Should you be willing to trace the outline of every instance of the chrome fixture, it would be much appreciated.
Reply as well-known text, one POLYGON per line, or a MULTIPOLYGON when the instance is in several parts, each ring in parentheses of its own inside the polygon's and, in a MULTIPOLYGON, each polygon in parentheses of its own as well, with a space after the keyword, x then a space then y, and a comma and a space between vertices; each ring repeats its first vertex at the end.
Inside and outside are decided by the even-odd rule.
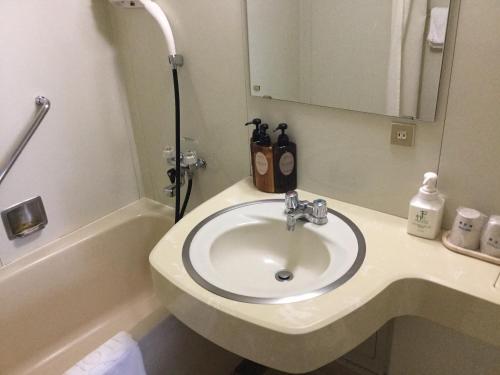
POLYGON ((176 55, 169 55, 169 62, 175 70, 175 68, 185 65, 184 64, 184 59, 183 55, 179 54, 174 54, 176 55))
POLYGON ((28 236, 44 228, 48 222, 47 217, 41 197, 37 197, 25 201, 9 208, 1 213, 2 220, 7 233, 8 238, 11 240, 28 236))
MULTIPOLYGON (((197 169, 206 169, 207 165, 206 161, 203 159, 198 157, 196 151, 189 150, 185 152, 180 152, 180 166, 181 170, 180 177, 180 181, 176 181, 175 173, 175 169, 170 169, 166 172, 170 179, 171 184, 164 188, 164 192, 170 197, 175 197, 176 193, 176 184, 179 182, 182 187, 185 183, 185 179, 192 180, 194 173, 197 169)), ((176 150, 172 147, 166 147, 163 152, 168 165, 176 167, 176 150)))
POLYGON ((275 279, 280 282, 284 282, 293 280, 294 276, 292 272, 285 269, 278 271, 275 275, 275 279))
POLYGON ((327 215, 328 211, 327 202, 322 199, 317 199, 312 202, 306 201, 300 201, 296 191, 291 191, 286 193, 285 198, 285 212, 287 216, 287 231, 294 231, 297 220, 304 220, 317 225, 325 225, 328 221, 327 215))
POLYGON ((5 166, 0 168, 0 185, 12 167, 35 132, 49 110, 51 105, 49 99, 42 96, 37 96, 35 99, 35 103, 39 108, 34 117, 31 125, 26 133, 19 143, 16 147, 14 151, 8 160, 5 166))

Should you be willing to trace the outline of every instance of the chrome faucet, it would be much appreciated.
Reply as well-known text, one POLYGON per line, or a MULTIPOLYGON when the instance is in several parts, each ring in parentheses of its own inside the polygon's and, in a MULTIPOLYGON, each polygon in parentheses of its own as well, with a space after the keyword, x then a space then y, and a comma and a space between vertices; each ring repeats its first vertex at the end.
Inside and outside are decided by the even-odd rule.
POLYGON ((312 202, 306 201, 300 201, 296 191, 291 191, 286 193, 285 198, 285 212, 287 216, 287 230, 294 232, 297 220, 305 220, 317 225, 323 225, 328 222, 327 213, 328 213, 327 202, 322 199, 317 199, 312 202))

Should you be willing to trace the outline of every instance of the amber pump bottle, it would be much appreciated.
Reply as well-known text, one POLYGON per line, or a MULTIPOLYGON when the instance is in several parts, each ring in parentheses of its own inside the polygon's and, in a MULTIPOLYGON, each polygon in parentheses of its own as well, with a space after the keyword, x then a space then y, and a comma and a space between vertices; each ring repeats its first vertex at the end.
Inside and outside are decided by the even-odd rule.
POLYGON ((284 193, 291 190, 295 190, 297 187, 297 166, 296 161, 297 149, 296 144, 290 141, 286 131, 288 127, 287 123, 282 123, 273 131, 281 131, 277 141, 273 148, 275 191, 277 193, 284 193))
POLYGON ((259 125, 258 140, 251 145, 252 160, 252 164, 254 167, 254 183, 257 188, 262 191, 271 193, 275 192, 274 163, 273 147, 271 143, 271 139, 267 132, 269 126, 266 124, 259 125))
POLYGON ((252 170, 253 184, 256 185, 255 161, 253 146, 259 141, 261 120, 262 119, 256 118, 246 123, 245 126, 253 125, 256 127, 255 128, 252 133, 252 136, 250 140, 250 148, 251 166, 252 170))

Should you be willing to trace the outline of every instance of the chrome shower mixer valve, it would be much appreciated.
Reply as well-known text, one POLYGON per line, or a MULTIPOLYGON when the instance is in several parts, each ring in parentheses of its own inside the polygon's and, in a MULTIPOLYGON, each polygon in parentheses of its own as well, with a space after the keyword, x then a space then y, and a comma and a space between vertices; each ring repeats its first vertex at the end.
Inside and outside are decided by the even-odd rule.
MULTIPOLYGON (((194 177, 194 172, 198 169, 206 169, 207 163, 204 159, 198 157, 196 151, 192 150, 189 150, 185 152, 180 152, 181 177, 180 182, 180 187, 184 185, 186 176, 190 180, 194 177)), ((164 192, 170 197, 175 197, 176 180, 175 173, 175 168, 171 168, 166 172, 170 180, 171 184, 164 188, 164 192)), ((175 167, 176 163, 176 152, 174 147, 166 147, 163 152, 164 157, 168 165, 175 167)))

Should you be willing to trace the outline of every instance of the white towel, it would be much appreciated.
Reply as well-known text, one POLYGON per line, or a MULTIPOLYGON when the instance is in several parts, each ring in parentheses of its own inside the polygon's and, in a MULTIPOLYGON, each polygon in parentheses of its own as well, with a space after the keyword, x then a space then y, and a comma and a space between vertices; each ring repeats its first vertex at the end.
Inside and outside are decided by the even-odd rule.
POLYGON ((146 375, 142 357, 138 344, 125 332, 120 332, 112 338, 84 358, 73 367, 65 372, 64 375, 146 375))
POLYGON ((420 85, 422 53, 424 42, 425 27, 427 12, 427 2, 418 0, 392 0, 391 34, 386 93, 386 114, 392 116, 416 117, 417 113, 420 85))
POLYGON ((445 7, 434 7, 431 11, 429 28, 429 32, 427 38, 429 45, 433 48, 443 49, 445 41, 449 9, 445 7))

